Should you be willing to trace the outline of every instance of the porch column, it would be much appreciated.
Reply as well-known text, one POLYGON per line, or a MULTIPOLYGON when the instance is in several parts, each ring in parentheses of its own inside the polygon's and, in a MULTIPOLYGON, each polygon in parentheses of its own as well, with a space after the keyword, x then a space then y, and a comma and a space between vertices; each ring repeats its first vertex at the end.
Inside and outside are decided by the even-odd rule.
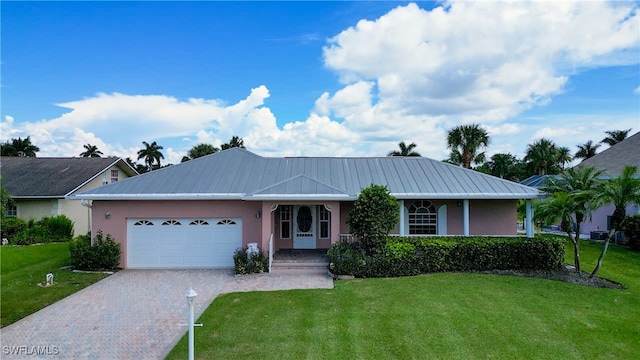
POLYGON ((405 222, 405 213, 404 208, 405 210, 405 205, 404 200, 400 200, 400 205, 399 224, 399 234, 400 236, 404 236, 406 235, 405 222))
POLYGON ((469 200, 464 198, 463 203, 463 235, 465 236, 469 236, 469 200))
POLYGON ((340 202, 330 202, 331 209, 330 212, 330 225, 331 239, 330 237, 331 244, 338 242, 340 239, 341 216, 340 207, 340 202))
POLYGON ((269 240, 272 232, 273 216, 272 208, 270 203, 266 202, 262 202, 261 211, 261 235, 262 239, 260 246, 264 253, 268 253, 269 245, 269 240))
POLYGON ((525 225, 526 231, 526 235, 529 239, 534 237, 534 232, 533 217, 534 213, 531 199, 526 199, 526 220, 525 225))

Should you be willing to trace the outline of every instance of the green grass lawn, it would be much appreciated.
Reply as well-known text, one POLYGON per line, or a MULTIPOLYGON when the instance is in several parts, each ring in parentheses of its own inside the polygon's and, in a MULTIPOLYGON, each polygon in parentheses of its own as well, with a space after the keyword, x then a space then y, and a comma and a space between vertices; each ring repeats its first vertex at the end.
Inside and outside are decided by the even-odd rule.
POLYGON ((105 274, 93 274, 77 273, 59 268, 70 264, 69 243, 53 243, 49 244, 26 246, 1 246, 0 251, 0 302, 1 326, 5 326, 17 321, 77 291, 98 281, 106 276, 105 274), (50 272, 54 274, 54 286, 44 288, 36 285, 45 281, 45 275, 50 272))
MULTIPOLYGON (((196 358, 243 359, 550 359, 635 359, 640 353, 640 254, 613 246, 605 259, 600 275, 628 286, 626 290, 598 289, 549 280, 496 275, 446 273, 390 279, 360 279, 336 281, 334 290, 305 290, 227 294, 216 299, 199 320, 204 326, 196 329, 196 358)), ((600 250, 600 244, 583 242, 582 259, 585 270, 592 270, 600 250)), ((184 359, 188 352, 186 335, 169 355, 167 359, 184 359)), ((567 260, 572 259, 571 248, 567 246, 567 260)))

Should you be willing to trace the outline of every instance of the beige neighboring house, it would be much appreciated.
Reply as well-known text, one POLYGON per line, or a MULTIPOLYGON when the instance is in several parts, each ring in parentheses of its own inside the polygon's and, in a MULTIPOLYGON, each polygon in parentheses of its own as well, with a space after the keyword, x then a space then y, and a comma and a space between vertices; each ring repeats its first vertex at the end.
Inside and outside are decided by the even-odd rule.
POLYGON ((98 158, 91 158, 75 157, 69 158, 4 157, 0 158, 0 173, 2 177, 2 185, 15 202, 15 206, 7 210, 7 216, 18 217, 27 221, 32 218, 37 219, 65 214, 74 222, 75 236, 86 233, 90 231, 91 219, 91 211, 88 202, 73 201, 65 199, 66 196, 96 188, 108 184, 113 183, 138 174, 134 169, 121 159, 116 157, 98 158))

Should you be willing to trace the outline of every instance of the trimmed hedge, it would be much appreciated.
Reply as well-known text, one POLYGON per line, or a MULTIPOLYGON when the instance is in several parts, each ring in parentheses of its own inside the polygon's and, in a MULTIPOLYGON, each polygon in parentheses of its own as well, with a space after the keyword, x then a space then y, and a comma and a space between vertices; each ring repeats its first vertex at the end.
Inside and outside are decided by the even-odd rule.
POLYGON ((17 218, 13 218, 10 222, 5 221, 9 225, 11 234, 7 234, 7 238, 9 239, 9 243, 17 245, 29 245, 38 243, 65 242, 72 240, 74 232, 74 226, 73 221, 63 214, 51 217, 44 217, 37 221, 33 218, 26 222, 17 218))
POLYGON ((391 277, 415 275, 425 273, 452 271, 521 270, 527 269, 538 270, 551 270, 561 268, 564 258, 564 245, 562 239, 554 238, 487 237, 486 237, 389 237, 383 247, 375 253, 367 254, 358 243, 336 243, 328 251, 331 272, 336 275, 353 275, 357 277, 391 277))

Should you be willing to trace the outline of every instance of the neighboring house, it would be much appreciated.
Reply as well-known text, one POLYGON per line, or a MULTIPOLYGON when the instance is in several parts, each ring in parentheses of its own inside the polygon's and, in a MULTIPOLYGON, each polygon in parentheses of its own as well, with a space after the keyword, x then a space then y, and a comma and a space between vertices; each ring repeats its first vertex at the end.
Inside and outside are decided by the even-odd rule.
MULTIPOLYGON (((581 162, 578 166, 591 166, 597 169, 605 172, 603 178, 607 179, 619 177, 625 166, 636 166, 640 171, 640 131, 619 143, 599 153, 592 157, 581 162)), ((580 230, 582 234, 591 234, 591 232, 605 232, 610 230, 610 220, 614 210, 613 204, 600 207, 591 213, 591 218, 585 221, 580 230)), ((534 175, 520 182, 520 184, 532 187, 539 189, 545 185, 549 178, 553 177, 559 179, 559 175, 534 175)), ((639 204, 631 204, 626 208, 627 214, 640 214, 640 208, 639 204)))
MULTIPOLYGON (((580 166, 592 166, 599 170, 604 170, 607 178, 615 178, 620 176, 625 166, 636 166, 640 171, 640 131, 624 140, 601 152, 592 157, 581 162, 580 166)), ((588 234, 593 231, 606 231, 610 230, 610 220, 614 210, 613 204, 602 207, 594 211, 590 221, 585 221, 581 233, 588 234)), ((630 204, 626 210, 627 214, 640 214, 640 204, 630 204)))
POLYGON ((232 255, 235 249, 254 242, 267 252, 272 238, 273 249, 326 249, 350 232, 346 222, 350 209, 362 189, 373 184, 385 185, 401 203, 400 221, 393 233, 401 235, 439 234, 444 235, 516 235, 516 206, 518 199, 534 199, 540 194, 536 189, 442 162, 422 157, 342 158, 316 157, 270 158, 260 156, 240 148, 233 148, 187 162, 140 175, 117 183, 75 194, 69 198, 92 200, 94 232, 98 230, 111 234, 122 245, 123 253, 121 266, 126 268, 181 267, 233 267, 232 255))
POLYGON ((65 198, 78 192, 84 191, 122 180, 138 173, 123 160, 115 157, 103 158, 77 158, 1 157, 0 162, 0 170, 2 178, 2 185, 17 205, 7 211, 7 215, 21 218, 25 220, 36 219, 64 214, 74 222, 75 235, 86 234, 90 229, 90 208, 79 201, 72 201, 65 198))

